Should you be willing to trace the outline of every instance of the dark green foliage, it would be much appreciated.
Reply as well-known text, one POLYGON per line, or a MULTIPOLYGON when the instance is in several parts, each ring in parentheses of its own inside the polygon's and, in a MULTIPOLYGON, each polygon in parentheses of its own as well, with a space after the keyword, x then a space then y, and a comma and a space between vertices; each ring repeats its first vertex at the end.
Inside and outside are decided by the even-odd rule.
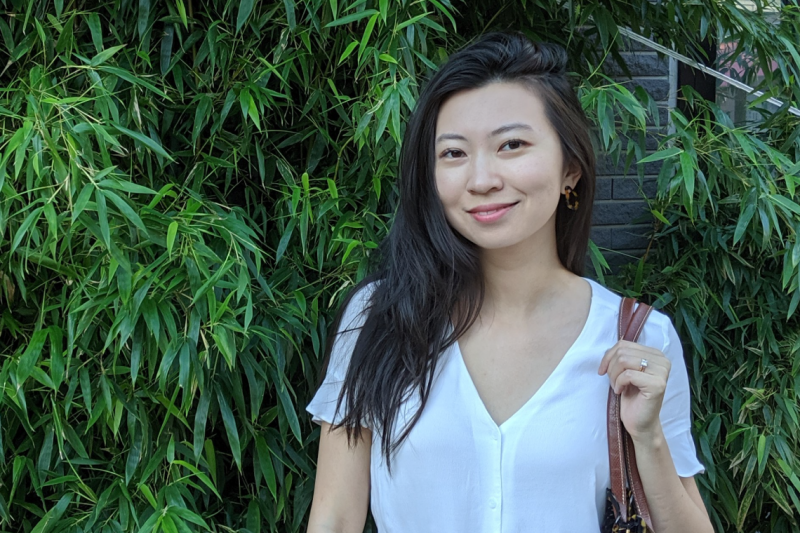
MULTIPOLYGON (((717 29, 732 32, 765 64, 777 63, 766 81, 783 100, 800 100, 796 43, 798 8, 786 8, 781 26, 767 26, 754 14, 740 13, 732 1, 697 3, 516 1, 396 1, 117 0, 112 2, 0 0, 0 303, 0 529, 25 532, 195 530, 301 531, 310 505, 318 432, 302 410, 313 391, 330 319, 345 291, 368 271, 369 253, 386 233, 395 204, 396 162, 404 125, 426 73, 457 47, 486 29, 513 27, 564 44, 571 50, 582 103, 599 126, 598 146, 616 157, 644 157, 644 124, 654 105, 642 91, 630 92, 597 73, 607 53, 618 58, 616 24, 628 25, 688 53, 700 34, 717 29)), ((796 321, 800 209, 794 202, 799 123, 783 114, 761 131, 734 131, 718 112, 707 120, 680 121, 673 148, 665 148, 660 198, 652 208, 665 223, 656 235, 651 253, 627 286, 661 298, 678 320, 694 373, 695 414, 703 459, 711 470, 700 482, 720 529, 797 531, 800 464, 797 460, 798 331, 796 321)))
POLYGON ((800 392, 800 328, 798 322, 800 244, 798 240, 800 205, 794 202, 798 168, 797 119, 779 118, 757 130, 736 129, 715 105, 696 100, 696 118, 690 121, 678 112, 672 113, 676 129, 673 146, 650 157, 666 157, 659 181, 659 195, 652 208, 662 213, 664 221, 655 233, 650 256, 629 270, 619 284, 645 293, 672 314, 690 355, 695 425, 701 458, 709 471, 698 479, 715 503, 711 513, 721 530, 754 531, 798 531, 797 517, 800 506, 800 454, 798 396, 800 392), (695 187, 687 186, 687 180, 695 180, 695 187))

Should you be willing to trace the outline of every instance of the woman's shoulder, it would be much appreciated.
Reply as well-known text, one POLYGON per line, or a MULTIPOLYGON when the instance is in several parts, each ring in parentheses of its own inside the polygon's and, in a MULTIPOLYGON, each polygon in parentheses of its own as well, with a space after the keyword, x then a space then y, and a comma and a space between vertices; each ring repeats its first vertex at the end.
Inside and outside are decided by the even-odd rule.
POLYGON ((367 314, 371 305, 372 296, 380 281, 368 278, 353 286, 342 303, 341 318, 339 325, 339 330, 347 330, 361 327, 366 319, 367 314))
MULTIPOLYGON (((649 315, 638 342, 642 344, 662 349, 669 343, 671 338, 676 336, 672 322, 669 316, 660 310, 653 309, 649 315)), ((595 315, 607 321, 612 321, 615 326, 619 319, 619 313, 622 295, 606 287, 599 282, 589 278, 584 278, 592 285, 592 304, 599 312, 595 315)))

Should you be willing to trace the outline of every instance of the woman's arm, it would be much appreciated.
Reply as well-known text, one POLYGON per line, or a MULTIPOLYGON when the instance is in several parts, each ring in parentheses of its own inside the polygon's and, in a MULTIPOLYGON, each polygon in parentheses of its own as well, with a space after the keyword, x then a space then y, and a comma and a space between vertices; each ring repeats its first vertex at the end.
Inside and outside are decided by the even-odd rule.
POLYGON ((650 437, 634 439, 636 462, 649 508, 654 530, 659 533, 682 533, 688 531, 699 533, 714 533, 708 514, 693 477, 685 478, 678 477, 667 443, 661 431, 650 437))
POLYGON ((614 391, 621 395, 621 420, 633 440, 637 464, 651 515, 653 529, 659 533, 713 533, 713 527, 693 478, 679 478, 664 433, 659 416, 672 364, 661 350, 622 340, 606 352, 598 371, 601 375, 607 373, 614 391), (641 367, 641 359, 647 359, 648 367, 641 367))
POLYGON ((308 533, 362 533, 365 525, 368 508, 370 484, 370 452, 372 441, 372 432, 362 427, 362 439, 351 448, 348 444, 347 437, 343 427, 330 432, 330 424, 322 422, 315 486, 308 527, 308 533))

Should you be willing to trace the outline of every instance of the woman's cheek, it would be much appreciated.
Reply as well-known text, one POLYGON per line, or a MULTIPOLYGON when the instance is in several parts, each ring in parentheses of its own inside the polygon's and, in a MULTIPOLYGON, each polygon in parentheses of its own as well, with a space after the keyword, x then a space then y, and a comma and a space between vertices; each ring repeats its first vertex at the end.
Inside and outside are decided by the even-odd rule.
POLYGON ((464 187, 460 187, 457 173, 437 170, 436 181, 437 191, 444 207, 446 211, 456 209, 461 196, 461 191, 464 187))

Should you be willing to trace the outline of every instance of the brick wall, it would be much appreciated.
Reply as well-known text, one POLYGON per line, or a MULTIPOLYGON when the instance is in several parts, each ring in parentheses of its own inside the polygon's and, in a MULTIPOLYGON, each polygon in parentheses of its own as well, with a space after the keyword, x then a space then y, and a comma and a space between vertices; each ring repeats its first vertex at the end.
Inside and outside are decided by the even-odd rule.
MULTIPOLYGON (((660 162, 645 165, 645 179, 641 183, 634 164, 625 174, 623 156, 619 165, 614 165, 612 160, 602 154, 598 154, 597 186, 593 214, 593 225, 591 237, 595 244, 602 249, 605 257, 614 270, 626 262, 634 261, 642 255, 647 246, 646 234, 652 227, 652 217, 649 213, 642 194, 651 197, 655 194, 655 180, 660 168, 660 162)), ((606 73, 632 90, 635 86, 642 86, 659 104, 659 129, 652 123, 648 126, 649 134, 647 139, 648 151, 654 151, 660 137, 667 133, 668 109, 675 104, 675 90, 677 86, 677 78, 668 58, 659 58, 656 53, 640 43, 626 39, 621 56, 625 59, 632 76, 628 78, 616 64, 610 64, 606 73)))

